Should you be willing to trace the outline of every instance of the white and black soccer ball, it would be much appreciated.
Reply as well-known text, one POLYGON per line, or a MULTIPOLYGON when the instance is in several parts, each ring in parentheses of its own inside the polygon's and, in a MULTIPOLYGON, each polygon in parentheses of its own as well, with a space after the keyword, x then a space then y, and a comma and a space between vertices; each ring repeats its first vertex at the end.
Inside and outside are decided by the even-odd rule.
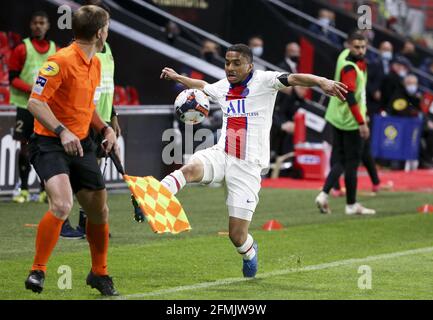
POLYGON ((179 93, 174 103, 175 111, 176 116, 183 122, 186 124, 197 124, 201 122, 208 116, 209 112, 210 105, 208 97, 201 91, 196 89, 186 89, 179 93))

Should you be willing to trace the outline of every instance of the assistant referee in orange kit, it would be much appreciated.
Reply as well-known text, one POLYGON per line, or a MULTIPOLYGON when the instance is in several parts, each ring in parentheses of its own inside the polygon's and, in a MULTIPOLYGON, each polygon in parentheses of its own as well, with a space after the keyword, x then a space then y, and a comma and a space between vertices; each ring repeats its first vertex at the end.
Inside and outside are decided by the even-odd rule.
POLYGON ((39 176, 44 181, 49 199, 49 208, 38 225, 34 262, 29 275, 25 282, 25 288, 40 293, 43 289, 48 260, 58 240, 63 222, 68 216, 72 208, 74 194, 88 216, 86 232, 91 254, 92 266, 87 278, 87 284, 108 296, 117 295, 113 282, 107 271, 107 256, 109 237, 107 195, 102 175, 94 151, 95 145, 89 137, 90 128, 97 130, 106 138, 105 151, 110 152, 113 147, 117 154, 118 150, 115 132, 100 117, 95 110, 95 88, 99 86, 101 70, 100 62, 94 53, 101 51, 108 36, 109 14, 98 6, 83 6, 73 14, 72 27, 75 39, 73 43, 50 57, 40 70, 39 75, 34 85, 27 108, 35 117, 34 134, 30 143, 31 162, 39 176))

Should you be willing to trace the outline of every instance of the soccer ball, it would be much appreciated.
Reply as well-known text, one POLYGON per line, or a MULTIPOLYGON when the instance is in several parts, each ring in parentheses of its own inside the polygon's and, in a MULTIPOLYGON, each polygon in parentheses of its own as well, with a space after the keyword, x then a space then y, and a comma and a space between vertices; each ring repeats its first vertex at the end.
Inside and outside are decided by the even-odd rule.
POLYGON ((175 111, 176 116, 183 122, 186 124, 197 124, 201 122, 208 116, 209 112, 209 105, 210 105, 208 97, 201 91, 196 89, 186 89, 179 93, 174 103, 175 111))

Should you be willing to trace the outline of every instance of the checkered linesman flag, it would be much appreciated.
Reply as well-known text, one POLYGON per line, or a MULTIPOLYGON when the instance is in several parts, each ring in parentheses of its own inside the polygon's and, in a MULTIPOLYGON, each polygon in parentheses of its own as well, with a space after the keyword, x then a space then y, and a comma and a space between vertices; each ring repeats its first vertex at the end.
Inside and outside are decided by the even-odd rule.
POLYGON ((163 233, 168 232, 175 234, 185 231, 192 230, 188 219, 178 199, 157 180, 151 176, 144 177, 130 176, 126 174, 120 161, 112 150, 109 155, 117 169, 127 184, 137 203, 143 212, 150 226, 155 233, 163 233))

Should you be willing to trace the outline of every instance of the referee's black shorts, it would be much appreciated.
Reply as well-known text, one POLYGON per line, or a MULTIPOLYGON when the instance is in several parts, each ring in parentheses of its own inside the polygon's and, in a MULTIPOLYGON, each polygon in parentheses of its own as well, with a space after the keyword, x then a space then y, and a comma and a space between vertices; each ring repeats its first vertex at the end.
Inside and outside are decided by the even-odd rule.
POLYGON ((105 189, 105 184, 96 156, 95 149, 95 145, 89 136, 81 141, 82 148, 84 153, 83 157, 77 156, 71 156, 66 154, 59 138, 54 137, 50 137, 33 134, 29 141, 30 153, 30 160, 41 180, 47 181, 52 177, 59 174, 68 174, 74 194, 82 189, 95 190, 100 190, 105 189))

